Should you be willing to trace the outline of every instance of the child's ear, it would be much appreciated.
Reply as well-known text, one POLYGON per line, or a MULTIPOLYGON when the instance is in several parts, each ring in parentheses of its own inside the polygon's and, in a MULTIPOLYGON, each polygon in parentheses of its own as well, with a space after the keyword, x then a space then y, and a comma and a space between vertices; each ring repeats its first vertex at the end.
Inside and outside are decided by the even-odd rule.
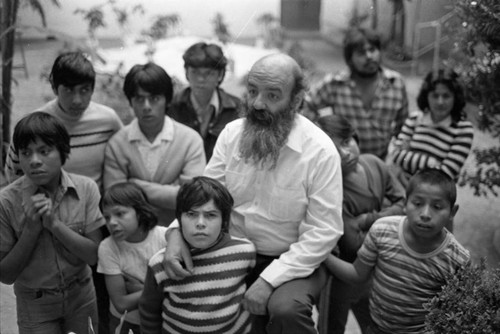
POLYGON ((455 216, 459 208, 459 205, 457 204, 455 204, 451 210, 450 213, 450 219, 453 219, 455 216))

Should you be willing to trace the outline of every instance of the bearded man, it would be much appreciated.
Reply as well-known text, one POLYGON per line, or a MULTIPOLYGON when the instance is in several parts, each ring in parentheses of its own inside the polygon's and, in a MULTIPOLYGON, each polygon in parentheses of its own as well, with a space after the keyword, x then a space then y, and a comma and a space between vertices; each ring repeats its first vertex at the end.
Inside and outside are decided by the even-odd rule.
POLYGON ((316 109, 320 117, 330 114, 337 114, 346 118, 355 129, 359 139, 359 146, 361 153, 371 153, 384 160, 387 155, 391 138, 398 135, 408 115, 408 103, 406 90, 404 82, 400 74, 394 71, 381 67, 381 38, 375 31, 361 28, 354 28, 347 32, 344 41, 344 58, 349 70, 334 75, 330 74, 312 90, 311 97, 312 109, 316 109))
MULTIPOLYGON (((321 263, 335 246, 343 231, 341 215, 342 199, 342 185, 339 155, 332 141, 318 127, 297 112, 305 94, 305 86, 303 74, 297 63, 288 55, 277 54, 263 57, 252 66, 247 79, 247 94, 243 110, 244 117, 228 124, 219 136, 213 155, 203 175, 219 180, 228 188, 235 200, 232 215, 231 235, 247 238, 255 244, 258 253, 255 267, 247 278, 247 290, 241 301, 246 309, 256 315, 253 325, 252 333, 316 333, 311 315, 312 310, 326 281, 326 273, 321 263)), ((171 228, 167 234, 168 243, 165 259, 166 274, 172 278, 183 278, 189 276, 192 264, 189 254, 177 230, 171 228)))

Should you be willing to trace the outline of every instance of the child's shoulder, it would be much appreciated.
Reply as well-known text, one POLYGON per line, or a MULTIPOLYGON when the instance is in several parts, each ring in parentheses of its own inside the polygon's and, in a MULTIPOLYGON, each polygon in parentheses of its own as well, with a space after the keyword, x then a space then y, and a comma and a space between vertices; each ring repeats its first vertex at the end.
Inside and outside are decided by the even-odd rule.
POLYGON ((255 251, 255 247, 253 243, 249 240, 245 238, 239 238, 231 235, 230 240, 228 243, 228 246, 238 246, 243 247, 251 251, 251 250, 255 251))
POLYGON ((404 221, 406 217, 407 216, 398 215, 394 215, 396 216, 388 216, 380 218, 377 220, 375 222, 370 229, 370 230, 387 231, 398 231, 399 227, 404 221))
POLYGON ((161 265, 164 259, 164 255, 166 248, 162 248, 151 257, 149 261, 149 266, 153 268, 158 265, 161 265))

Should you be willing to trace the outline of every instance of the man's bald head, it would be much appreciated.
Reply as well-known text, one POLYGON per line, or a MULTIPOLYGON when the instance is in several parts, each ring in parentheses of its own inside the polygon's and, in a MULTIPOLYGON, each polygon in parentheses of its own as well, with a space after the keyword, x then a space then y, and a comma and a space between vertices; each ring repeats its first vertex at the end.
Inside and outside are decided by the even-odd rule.
POLYGON ((296 61, 291 57, 282 53, 278 53, 265 56, 258 60, 252 67, 249 73, 249 77, 254 76, 260 77, 264 76, 272 78, 283 85, 289 84, 291 81, 293 84, 293 88, 291 94, 291 100, 298 98, 302 101, 306 88, 305 78, 302 70, 296 61))

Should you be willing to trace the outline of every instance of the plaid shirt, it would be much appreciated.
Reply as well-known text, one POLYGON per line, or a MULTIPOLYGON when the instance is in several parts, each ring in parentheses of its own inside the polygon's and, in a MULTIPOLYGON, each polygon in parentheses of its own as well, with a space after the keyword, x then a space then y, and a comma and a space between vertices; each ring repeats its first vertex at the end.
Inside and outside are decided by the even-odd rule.
POLYGON ((396 136, 400 131, 403 124, 408 115, 408 103, 405 85, 399 73, 386 69, 381 69, 381 81, 376 89, 370 110, 365 109, 359 92, 356 88, 356 84, 350 77, 350 73, 344 72, 334 75, 329 75, 312 90, 311 101, 319 112, 320 116, 336 113, 346 117, 356 130, 358 136, 361 153, 370 153, 384 159, 387 153, 387 149, 392 136, 396 136))

